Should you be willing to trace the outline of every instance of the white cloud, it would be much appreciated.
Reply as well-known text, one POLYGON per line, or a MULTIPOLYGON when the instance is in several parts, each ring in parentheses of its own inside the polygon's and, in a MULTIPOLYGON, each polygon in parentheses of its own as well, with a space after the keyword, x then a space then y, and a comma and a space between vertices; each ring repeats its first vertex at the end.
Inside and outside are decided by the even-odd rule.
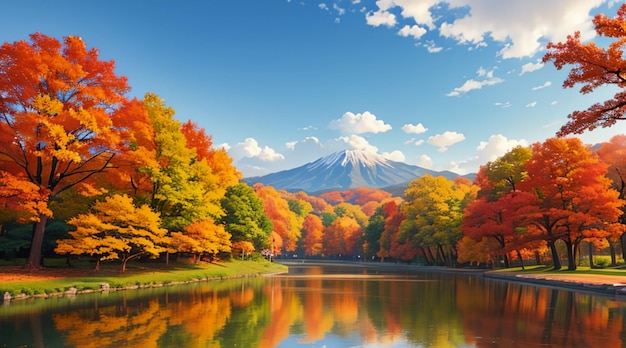
POLYGON ((338 4, 334 3, 333 4, 333 9, 337 11, 339 16, 344 15, 346 10, 345 9, 340 7, 338 4))
POLYGON ((427 31, 423 28, 420 27, 416 25, 411 26, 407 25, 404 26, 398 31, 398 35, 405 37, 411 36, 412 37, 416 39, 418 39, 424 35, 427 31))
POLYGON ((399 162, 405 162, 406 158, 404 154, 400 151, 398 150, 394 150, 396 151, 388 152, 383 152, 381 155, 385 158, 392 161, 399 162))
POLYGON ((423 154, 424 155, 419 156, 417 161, 417 165, 424 168, 428 169, 432 169, 434 164, 432 158, 427 155, 423 154))
POLYGON ((526 73, 532 72, 540 69, 544 67, 544 63, 540 62, 542 61, 538 61, 535 63, 530 62, 523 65, 521 71, 519 75, 520 76, 524 75, 526 73))
POLYGON ((424 44, 424 45, 429 53, 438 53, 442 51, 443 49, 443 47, 435 46, 437 45, 433 42, 435 41, 429 41, 424 44))
POLYGON ((481 141, 476 149, 476 156, 473 157, 465 161, 451 162, 445 166, 446 169, 460 174, 464 174, 472 172, 477 172, 480 166, 493 161, 500 157, 513 148, 517 146, 528 147, 528 142, 523 139, 518 140, 514 139, 508 139, 502 135, 491 135, 487 141, 481 141))
POLYGON ((447 96, 458 96, 473 90, 480 89, 484 86, 494 85, 503 82, 503 80, 498 78, 493 78, 495 79, 490 79, 481 81, 477 81, 472 79, 468 80, 460 87, 455 88, 453 91, 448 93, 447 96))
POLYGON ((428 143, 438 148, 438 152, 443 152, 447 151, 448 147, 464 140, 465 136, 461 133, 447 131, 442 134, 433 135, 428 138, 428 143))
POLYGON ((347 112, 339 119, 331 121, 329 128, 339 130, 345 133, 354 133, 358 134, 367 133, 381 133, 393 129, 389 124, 385 124, 383 120, 377 120, 375 115, 367 111, 365 112, 355 114, 351 112, 347 112))
POLYGON ((508 139, 502 135, 498 134, 499 135, 493 135, 489 137, 488 141, 481 141, 477 147, 477 152, 479 163, 485 164, 489 162, 493 161, 500 157, 513 148, 517 146, 528 146, 527 141, 523 139, 519 140, 513 139, 508 139))
POLYGON ((329 10, 328 6, 324 3, 321 3, 317 6, 321 9, 327 11, 329 10))
POLYGON ((267 162, 272 162, 284 159, 284 156, 268 146, 260 147, 256 139, 252 138, 247 138, 242 142, 238 143, 234 146, 230 148, 229 153, 235 162, 243 158, 257 158, 262 161, 267 162))
POLYGON ((316 148, 318 148, 322 146, 320 141, 317 137, 313 136, 309 136, 311 137, 305 137, 304 139, 297 141, 288 142, 285 144, 288 149, 292 150, 292 151, 296 149, 296 147, 308 146, 312 145, 316 148))
POLYGON ((504 80, 500 78, 493 76, 495 70, 487 70, 482 67, 481 66, 477 72, 478 77, 483 78, 482 80, 469 79, 460 87, 455 88, 453 91, 448 93, 447 96, 458 96, 465 93, 475 90, 481 89, 485 86, 489 86, 497 84, 504 82, 504 80))
POLYGON ((380 0, 376 2, 378 10, 368 12, 366 16, 367 24, 374 26, 384 25, 392 27, 399 23, 392 11, 399 11, 403 19, 432 30, 438 30, 441 36, 452 39, 461 44, 469 44, 475 47, 482 47, 494 41, 502 47, 498 54, 504 58, 514 58, 531 57, 541 49, 546 41, 564 41, 569 34, 580 31, 583 42, 595 36, 590 11, 607 1, 605 0, 570 0, 566 1, 546 0, 540 2, 532 1, 500 1, 466 0, 380 0), (447 5, 449 10, 463 11, 463 16, 450 20, 434 12, 442 8, 441 4, 447 5))
POLYGON ((395 15, 389 12, 385 11, 381 11, 373 12, 371 11, 366 14, 366 20, 367 24, 377 27, 383 25, 391 27, 395 26, 397 22, 395 15))
POLYGON ((424 127, 421 123, 419 123, 415 125, 409 124, 405 124, 401 129, 405 132, 411 134, 420 134, 424 133, 429 129, 424 127))
POLYGON ((543 85, 537 86, 532 88, 533 91, 538 90, 551 86, 551 81, 549 81, 545 82, 543 85))
POLYGON ((527 108, 532 108, 536 106, 537 104, 537 102, 535 101, 532 102, 527 104, 526 105, 527 108))
POLYGON ((354 135, 340 137, 334 140, 334 142, 343 145, 340 147, 346 148, 346 144, 349 148, 355 149, 362 150, 373 153, 378 153, 378 147, 372 145, 364 138, 360 136, 352 134, 354 135))
POLYGON ((504 102, 497 102, 493 105, 503 108, 507 108, 511 106, 511 103, 508 101, 504 102))

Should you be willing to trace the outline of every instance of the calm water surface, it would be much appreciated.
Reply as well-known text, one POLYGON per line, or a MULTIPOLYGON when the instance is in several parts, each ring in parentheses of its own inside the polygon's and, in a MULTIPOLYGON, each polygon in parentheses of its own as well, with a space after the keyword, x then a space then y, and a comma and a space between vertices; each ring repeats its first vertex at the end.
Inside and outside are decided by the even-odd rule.
POLYGON ((382 267, 366 268, 367 264, 348 266, 304 264, 290 267, 290 274, 150 289, 14 302, 0 307, 0 347, 328 347, 626 347, 626 301, 609 297, 486 279, 478 275, 422 272, 404 267, 382 267))

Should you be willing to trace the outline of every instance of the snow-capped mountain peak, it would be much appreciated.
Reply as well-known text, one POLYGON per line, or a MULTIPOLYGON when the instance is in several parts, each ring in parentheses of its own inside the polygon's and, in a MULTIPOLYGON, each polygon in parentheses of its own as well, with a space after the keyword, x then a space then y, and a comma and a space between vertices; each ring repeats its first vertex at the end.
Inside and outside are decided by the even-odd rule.
POLYGON ((378 165, 393 168, 392 163, 382 156, 378 154, 361 150, 350 149, 346 150, 340 151, 331 154, 325 157, 323 157, 307 165, 308 170, 312 170, 321 166, 324 167, 331 167, 337 165, 345 167, 349 164, 355 167, 366 167, 370 168, 375 167, 378 165))
POLYGON ((262 176, 243 179, 249 184, 260 183, 280 189, 295 191, 300 190, 310 192, 326 190, 340 190, 359 187, 381 188, 406 183, 425 174, 438 175, 443 175, 450 178, 459 176, 450 172, 437 172, 401 162, 391 161, 378 154, 360 150, 343 150, 318 159, 314 161, 299 167, 262 176))

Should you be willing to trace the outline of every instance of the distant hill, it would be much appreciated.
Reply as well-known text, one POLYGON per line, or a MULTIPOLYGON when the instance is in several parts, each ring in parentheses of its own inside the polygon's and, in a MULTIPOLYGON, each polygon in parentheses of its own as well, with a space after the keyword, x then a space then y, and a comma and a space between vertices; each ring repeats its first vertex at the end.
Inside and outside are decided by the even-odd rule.
MULTIPOLYGON (((251 185, 258 183, 289 191, 304 191, 310 193, 317 193, 335 190, 343 190, 361 187, 366 187, 384 189, 388 187, 398 187, 393 190, 403 192, 403 188, 411 181, 426 174, 441 176, 451 179, 461 176, 449 171, 434 171, 417 166, 389 160, 380 155, 360 150, 342 150, 299 167, 262 176, 246 178, 243 180, 251 185)), ((472 180, 474 176, 465 176, 472 180)))

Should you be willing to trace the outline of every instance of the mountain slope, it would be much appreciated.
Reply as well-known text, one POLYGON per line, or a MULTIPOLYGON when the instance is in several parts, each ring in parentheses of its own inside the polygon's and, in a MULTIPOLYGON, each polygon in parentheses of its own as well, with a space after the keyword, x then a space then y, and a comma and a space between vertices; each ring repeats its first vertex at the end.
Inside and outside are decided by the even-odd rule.
POLYGON ((344 150, 319 159, 299 167, 258 177, 254 177, 243 179, 249 184, 261 183, 268 186, 291 191, 301 190, 308 192, 313 192, 333 190, 342 190, 359 187, 383 188, 389 186, 405 184, 425 174, 430 174, 435 176, 442 175, 450 179, 460 175, 447 171, 438 172, 400 162, 391 161, 379 155, 359 150, 344 150))

